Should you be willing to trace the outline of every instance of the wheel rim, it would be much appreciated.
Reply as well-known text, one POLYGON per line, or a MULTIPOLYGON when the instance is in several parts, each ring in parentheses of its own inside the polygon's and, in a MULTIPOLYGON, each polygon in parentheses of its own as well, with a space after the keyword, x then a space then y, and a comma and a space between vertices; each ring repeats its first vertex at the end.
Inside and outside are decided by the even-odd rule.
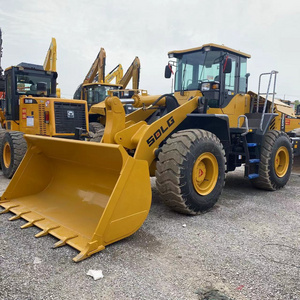
POLYGON ((216 157, 212 153, 206 152, 198 157, 194 165, 193 170, 192 177, 193 181, 193 185, 197 193, 203 196, 210 194, 215 187, 217 182, 219 173, 218 164, 216 157))
POLYGON ((278 177, 283 177, 287 172, 289 165, 289 153, 286 147, 282 146, 277 151, 275 156, 274 165, 275 172, 278 177))
POLYGON ((3 160, 5 168, 9 168, 9 167, 11 163, 11 148, 8 142, 6 142, 3 149, 3 160))

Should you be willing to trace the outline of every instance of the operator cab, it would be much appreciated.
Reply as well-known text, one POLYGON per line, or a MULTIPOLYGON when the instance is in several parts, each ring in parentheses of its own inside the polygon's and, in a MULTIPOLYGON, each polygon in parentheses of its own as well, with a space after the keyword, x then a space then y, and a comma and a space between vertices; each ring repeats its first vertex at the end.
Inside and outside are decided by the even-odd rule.
MULTIPOLYGON (((5 70, 6 84, 5 104, 6 112, 6 120, 19 120, 19 98, 22 96, 45 97, 56 97, 56 85, 57 73, 55 72, 45 71, 42 66, 22 63, 17 66, 13 66, 5 70)), ((28 101, 35 101, 31 98, 28 98, 28 101)))
POLYGON ((207 44, 200 47, 181 51, 172 51, 168 53, 169 58, 176 58, 176 61, 169 63, 165 70, 165 77, 168 78, 171 76, 171 65, 177 66, 176 67, 174 90, 175 88, 175 94, 185 95, 185 92, 200 91, 207 101, 210 108, 221 108, 226 107, 233 97, 237 94, 245 94, 247 91, 247 83, 249 74, 246 73, 247 69, 247 58, 250 58, 250 55, 237 51, 227 47, 213 44, 207 44))

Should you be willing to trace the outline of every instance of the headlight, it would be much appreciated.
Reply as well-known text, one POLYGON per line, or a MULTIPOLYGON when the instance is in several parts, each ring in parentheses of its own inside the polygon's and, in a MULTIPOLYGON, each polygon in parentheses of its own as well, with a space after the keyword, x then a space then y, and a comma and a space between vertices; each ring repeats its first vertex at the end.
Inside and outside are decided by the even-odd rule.
POLYGON ((210 83, 203 83, 201 86, 201 91, 206 91, 210 90, 210 83))

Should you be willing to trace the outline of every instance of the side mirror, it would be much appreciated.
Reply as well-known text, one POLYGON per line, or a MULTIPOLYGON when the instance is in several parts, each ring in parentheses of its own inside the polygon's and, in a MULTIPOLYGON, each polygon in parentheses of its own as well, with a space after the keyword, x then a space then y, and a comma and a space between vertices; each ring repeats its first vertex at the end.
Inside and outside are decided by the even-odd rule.
POLYGON ((226 73, 231 73, 232 67, 232 59, 228 57, 227 57, 224 62, 223 69, 223 73, 228 74, 226 73))
POLYGON ((168 64, 167 66, 166 64, 165 71, 165 78, 170 78, 172 73, 172 66, 168 64))

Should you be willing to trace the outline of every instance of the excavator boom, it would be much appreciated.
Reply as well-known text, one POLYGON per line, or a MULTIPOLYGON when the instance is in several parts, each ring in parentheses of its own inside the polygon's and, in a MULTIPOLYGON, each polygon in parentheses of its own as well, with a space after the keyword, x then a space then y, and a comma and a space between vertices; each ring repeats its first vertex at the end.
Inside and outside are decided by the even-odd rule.
POLYGON ((52 38, 48 51, 46 55, 45 60, 43 66, 44 70, 54 72, 56 72, 57 51, 57 49, 56 39, 52 38))
POLYGON ((123 69, 121 64, 118 64, 109 74, 105 76, 105 83, 109 83, 114 79, 116 79, 116 84, 120 84, 119 83, 123 76, 123 69))
POLYGON ((138 57, 135 57, 135 58, 132 63, 123 77, 120 81, 119 84, 121 84, 123 89, 125 89, 132 78, 132 89, 139 89, 139 84, 140 70, 141 64, 140 66, 140 61, 138 57))
POLYGON ((97 75, 98 78, 97 82, 103 82, 105 78, 105 65, 106 53, 104 49, 105 48, 101 48, 96 58, 91 67, 84 80, 83 84, 92 83, 97 75))

